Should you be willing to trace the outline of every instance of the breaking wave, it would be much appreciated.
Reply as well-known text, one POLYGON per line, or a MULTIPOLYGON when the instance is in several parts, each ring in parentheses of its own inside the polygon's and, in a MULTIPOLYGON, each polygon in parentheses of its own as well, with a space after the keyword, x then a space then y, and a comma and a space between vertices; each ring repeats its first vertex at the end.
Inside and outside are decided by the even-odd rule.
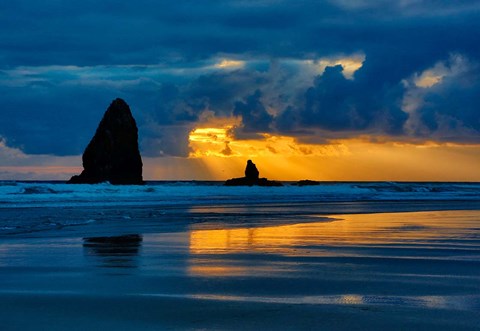
POLYGON ((360 201, 417 200, 480 200, 480 183, 442 183, 424 182, 418 183, 396 182, 323 182, 319 185, 299 187, 288 183, 282 187, 229 187, 223 186, 223 182, 203 182, 199 181, 177 182, 173 181, 157 182, 149 182, 142 186, 116 186, 105 183, 93 185, 76 185, 57 182, 10 182, 0 182, 0 208, 7 208, 12 206, 25 207, 30 207, 98 205, 168 205, 215 204, 284 202, 335 201, 341 202, 360 201))

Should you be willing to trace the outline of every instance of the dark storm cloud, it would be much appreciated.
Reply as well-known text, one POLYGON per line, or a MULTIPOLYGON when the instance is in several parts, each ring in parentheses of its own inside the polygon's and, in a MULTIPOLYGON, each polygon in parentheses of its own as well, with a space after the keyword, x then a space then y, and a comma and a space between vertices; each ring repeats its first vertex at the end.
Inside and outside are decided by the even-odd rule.
POLYGON ((455 56, 437 66, 435 69, 445 75, 439 83, 427 88, 416 91, 421 102, 419 103, 415 114, 417 117, 412 119, 414 121, 414 134, 420 137, 428 138, 432 138, 444 141, 461 142, 480 142, 480 67, 478 63, 472 63, 461 57, 455 56))
POLYGON ((260 90, 256 90, 255 93, 247 97, 245 102, 239 101, 235 102, 233 113, 233 115, 237 116, 241 116, 242 120, 242 131, 247 133, 256 132, 271 132, 270 126, 273 120, 273 116, 267 112, 266 108, 261 101, 261 94, 260 90))
POLYGON ((26 97, 24 88, 9 88, 2 98, 0 125, 0 135, 6 138, 9 145, 21 148, 24 152, 33 154, 40 153, 45 154, 68 155, 81 153, 88 142, 87 132, 94 132, 96 124, 99 120, 99 113, 95 114, 94 110, 105 104, 104 96, 93 89, 83 89, 79 91, 75 89, 52 90, 47 86, 38 85, 29 89, 26 97))
POLYGON ((26 153, 47 153, 59 155, 79 154, 84 148, 109 102, 116 97, 124 97, 131 106, 140 128, 142 147, 148 155, 188 155, 188 133, 208 110, 216 116, 240 116, 243 123, 237 134, 269 131, 306 137, 319 128, 334 138, 365 133, 456 141, 479 141, 479 83, 478 64, 480 60, 480 4, 476 1, 422 1, 400 2, 374 0, 286 1, 212 0, 179 2, 143 0, 131 2, 85 0, 81 2, 17 0, 0 2, 0 136, 5 138, 10 146, 21 147, 26 153), (300 61, 357 53, 365 54, 365 62, 352 79, 346 79, 340 68, 333 66, 305 78, 300 61), (411 79, 439 63, 447 61, 454 53, 469 60, 468 70, 445 77, 438 84, 427 88, 415 86, 411 79), (212 69, 216 60, 231 57, 247 61, 244 67, 234 70, 212 69), (414 96, 419 104, 410 112, 402 108, 414 96), (290 68, 286 63, 291 60, 296 62, 290 68))
POLYGON ((89 65, 104 64, 156 63, 160 60, 171 62, 196 58, 209 58, 212 54, 220 52, 233 53, 242 53, 246 51, 255 51, 261 46, 266 35, 256 37, 245 31, 250 24, 239 24, 238 19, 242 17, 247 20, 251 19, 262 30, 262 19, 272 28, 285 25, 275 16, 286 17, 288 13, 281 9, 271 12, 268 7, 258 11, 255 6, 246 8, 237 5, 235 1, 186 1, 178 2, 141 0, 133 2, 103 1, 88 1, 80 3, 73 3, 48 0, 41 3, 34 1, 19 0, 11 3, 0 4, 0 18, 2 18, 2 29, 0 33, 0 46, 5 51, 1 59, 3 65, 38 65, 61 64, 89 65))
POLYGON ((317 127, 324 130, 338 131, 347 130, 360 131, 370 129, 378 129, 381 133, 396 134, 400 133, 407 116, 400 108, 403 93, 403 89, 397 86, 393 87, 386 86, 376 89, 370 84, 359 79, 349 80, 342 75, 343 68, 339 65, 334 67, 327 67, 323 75, 316 78, 313 86, 305 92, 305 106, 300 112, 301 126, 308 127, 317 127))
POLYGON ((243 70, 231 72, 217 72, 202 75, 185 83, 165 83, 158 87, 156 103, 142 114, 141 128, 145 137, 141 144, 146 156, 161 156, 165 155, 182 156, 188 156, 189 152, 188 141, 188 135, 204 112, 209 111, 218 117, 225 117, 232 116, 233 106, 238 99, 251 93, 254 88, 260 84, 265 83, 264 74, 255 71, 243 70))
POLYGON ((49 74, 42 78, 42 74, 29 73, 27 79, 23 74, 20 79, 9 77, 4 80, 0 80, 0 91, 1 99, 0 136, 6 139, 9 146, 21 148, 25 152, 29 154, 41 154, 70 155, 81 154, 94 133, 97 126, 110 102, 118 96, 130 100, 135 94, 135 101, 130 104, 135 117, 140 119, 142 110, 153 108, 154 101, 157 96, 157 87, 147 82, 140 82, 134 86, 111 85, 112 81, 95 82, 91 80, 89 85, 77 80, 68 80, 64 81, 66 74, 62 74, 62 78, 56 78, 49 74))
POLYGON ((142 127, 143 133, 143 138, 140 139, 140 143, 142 150, 142 155, 151 157, 166 156, 188 157, 190 150, 188 143, 189 132, 194 129, 193 125, 185 124, 172 126, 172 125, 165 126, 152 124, 142 127))
POLYGON ((464 1, 453 4, 424 1, 403 6, 385 1, 362 1, 363 6, 346 6, 344 1, 277 1, 273 2, 223 1, 184 1, 180 2, 140 0, 132 2, 104 1, 84 1, 80 2, 19 0, 1 3, 0 8, 2 27, 0 33, 1 65, 27 65, 70 64, 80 65, 154 63, 160 61, 175 61, 196 58, 208 58, 217 53, 249 53, 270 56, 296 57, 329 52, 349 52, 366 48, 375 48, 395 45, 408 51, 404 46, 420 47, 424 50, 451 51, 451 46, 458 48, 470 48, 471 41, 479 34, 477 15, 479 5, 474 1, 464 1))

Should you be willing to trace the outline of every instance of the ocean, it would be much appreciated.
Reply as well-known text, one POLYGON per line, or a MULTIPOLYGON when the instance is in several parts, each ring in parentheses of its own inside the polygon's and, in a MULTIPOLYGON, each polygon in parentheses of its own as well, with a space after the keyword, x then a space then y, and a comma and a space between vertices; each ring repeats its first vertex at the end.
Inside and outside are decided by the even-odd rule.
POLYGON ((291 182, 282 187, 225 187, 222 182, 182 181, 151 181, 142 186, 115 186, 107 183, 94 185, 73 185, 60 182, 40 182, 2 181, 0 185, 0 237, 43 236, 69 234, 73 231, 82 231, 82 226, 101 231, 102 225, 117 226, 121 232, 125 223, 140 230, 155 231, 172 230, 175 226, 179 227, 207 219, 212 222, 215 215, 221 226, 246 223, 295 221, 297 216, 307 217, 311 214, 321 213, 325 214, 460 209, 480 209, 480 183, 378 182, 327 182, 314 186, 296 186, 291 182), (226 220, 227 215, 234 215, 226 220))
POLYGON ((2 330, 97 330, 111 328, 118 330, 387 330, 480 330, 480 183, 380 182, 323 182, 319 185, 300 187, 288 182, 282 187, 225 187, 222 182, 183 181, 151 181, 142 186, 72 185, 59 182, 2 181, 0 185, 0 320, 2 330))

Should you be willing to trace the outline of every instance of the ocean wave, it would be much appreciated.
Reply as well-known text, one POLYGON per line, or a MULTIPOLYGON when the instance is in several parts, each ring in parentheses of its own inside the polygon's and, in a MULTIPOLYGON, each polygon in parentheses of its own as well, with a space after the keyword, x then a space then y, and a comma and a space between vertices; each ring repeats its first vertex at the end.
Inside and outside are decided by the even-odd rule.
POLYGON ((288 184, 282 187, 230 187, 222 186, 223 182, 202 182, 198 181, 180 182, 168 181, 166 182, 149 182, 145 185, 139 186, 117 186, 106 183, 91 185, 78 185, 49 182, 18 182, 14 185, 0 185, 0 208, 19 207, 51 207, 149 205, 181 205, 234 204, 238 203, 249 204, 273 202, 277 203, 320 202, 388 201, 443 200, 459 200, 480 201, 480 183, 439 183, 375 182, 324 182, 319 185, 301 187, 288 184))
POLYGON ((467 193, 480 193, 480 183, 448 183, 426 182, 373 182, 369 183, 356 184, 352 187, 361 188, 366 188, 376 192, 409 193, 438 193, 449 192, 466 194, 467 193))
POLYGON ((55 190, 45 186, 34 186, 32 187, 27 187, 23 188, 21 192, 18 194, 56 194, 60 192, 55 191, 55 190))

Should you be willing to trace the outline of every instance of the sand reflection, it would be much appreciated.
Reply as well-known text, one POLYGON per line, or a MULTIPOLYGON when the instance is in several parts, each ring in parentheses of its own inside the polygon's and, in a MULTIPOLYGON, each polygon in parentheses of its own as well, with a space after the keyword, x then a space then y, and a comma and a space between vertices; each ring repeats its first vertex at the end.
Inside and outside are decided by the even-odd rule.
MULTIPOLYGON (((323 215, 318 217, 323 221, 297 224, 261 227, 222 229, 215 230, 203 229, 198 225, 193 226, 190 236, 189 250, 193 257, 203 255, 254 254, 278 254, 286 256, 340 256, 360 254, 365 254, 357 249, 361 247, 371 248, 376 247, 403 248, 409 246, 420 246, 425 247, 441 245, 442 240, 449 240, 453 238, 460 240, 465 239, 465 245, 468 245, 468 238, 475 229, 480 215, 478 211, 441 211, 439 212, 421 212, 335 215, 333 220, 325 221, 323 215)), ((191 271, 197 274, 218 274, 239 273, 238 267, 231 270, 225 265, 217 265, 201 267, 194 262, 201 260, 197 258, 192 260, 191 271)))

